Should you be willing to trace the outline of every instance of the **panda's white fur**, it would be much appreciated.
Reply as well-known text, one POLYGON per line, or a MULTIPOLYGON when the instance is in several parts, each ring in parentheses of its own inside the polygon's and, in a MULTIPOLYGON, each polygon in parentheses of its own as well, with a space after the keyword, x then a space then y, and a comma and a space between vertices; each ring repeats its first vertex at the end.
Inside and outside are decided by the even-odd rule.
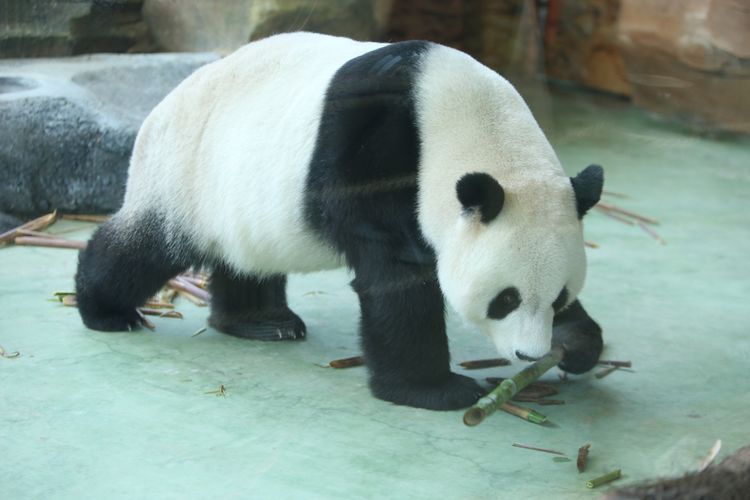
POLYGON ((134 147, 124 205, 118 217, 133 218, 131 212, 158 207, 171 226, 190 233, 193 244, 206 254, 219 256, 240 272, 264 274, 314 271, 339 267, 343 262, 340 256, 305 227, 303 216, 303 191, 322 111, 327 86, 337 69, 350 59, 377 48, 383 44, 356 42, 348 39, 301 32, 279 35, 246 45, 223 59, 202 67, 184 81, 157 106, 142 125, 134 147))
POLYGON ((212 325, 234 335, 257 339, 276 328, 292 331, 290 339, 304 336, 304 323, 286 307, 284 274, 334 268, 347 263, 355 268, 362 310, 361 330, 375 395, 399 403, 435 409, 462 407, 482 392, 475 382, 450 372, 443 314, 443 295, 461 316, 481 328, 504 356, 538 357, 549 349, 555 312, 552 305, 565 287, 571 309, 568 332, 587 328, 596 342, 580 366, 588 370, 601 349, 600 331, 575 300, 583 285, 586 264, 580 218, 601 189, 601 173, 581 179, 583 203, 522 98, 508 81, 458 50, 424 42, 388 45, 308 33, 291 33, 254 42, 192 74, 154 109, 142 126, 135 143, 123 208, 94 237, 80 259, 77 283, 81 315, 89 327, 107 330, 128 329, 139 321, 134 309, 170 275, 198 261, 215 264, 212 325), (459 180, 473 173, 488 174, 502 186, 503 208, 489 221, 461 204, 457 195, 459 180), (504 288, 517 288, 522 304, 501 320, 488 318, 488 306, 504 288), (401 184, 400 169, 407 170, 406 184, 384 197, 368 191, 368 182, 401 184), (334 190, 330 201, 323 180, 344 188, 366 189, 357 201, 334 190), (138 250, 153 257, 133 255, 134 239, 143 239, 138 250), (130 276, 126 266, 141 267, 130 276), (416 191, 409 187, 410 178, 416 178, 416 191))

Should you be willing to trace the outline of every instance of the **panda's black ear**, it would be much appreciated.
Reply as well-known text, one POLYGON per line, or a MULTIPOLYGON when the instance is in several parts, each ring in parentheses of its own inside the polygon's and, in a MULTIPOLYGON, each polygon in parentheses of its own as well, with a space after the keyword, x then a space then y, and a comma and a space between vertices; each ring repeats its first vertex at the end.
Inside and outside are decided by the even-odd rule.
POLYGON ((591 165, 587 167, 576 176, 571 178, 571 183, 575 194, 577 206, 578 218, 581 219, 587 211, 599 202, 603 187, 604 175, 602 167, 598 165, 591 165))
POLYGON ((504 190, 495 178, 485 173, 469 173, 460 178, 456 185, 457 197, 465 210, 476 210, 480 212, 481 216, 481 222, 488 223, 494 219, 502 209, 504 202, 504 190))

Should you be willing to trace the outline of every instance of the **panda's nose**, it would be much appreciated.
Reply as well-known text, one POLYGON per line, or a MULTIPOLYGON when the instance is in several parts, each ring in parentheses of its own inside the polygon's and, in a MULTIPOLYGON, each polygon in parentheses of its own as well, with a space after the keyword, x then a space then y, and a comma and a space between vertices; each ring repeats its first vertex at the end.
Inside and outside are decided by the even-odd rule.
POLYGON ((533 357, 525 354, 517 350, 515 352, 516 357, 521 360, 531 362, 536 361, 540 358, 533 357))

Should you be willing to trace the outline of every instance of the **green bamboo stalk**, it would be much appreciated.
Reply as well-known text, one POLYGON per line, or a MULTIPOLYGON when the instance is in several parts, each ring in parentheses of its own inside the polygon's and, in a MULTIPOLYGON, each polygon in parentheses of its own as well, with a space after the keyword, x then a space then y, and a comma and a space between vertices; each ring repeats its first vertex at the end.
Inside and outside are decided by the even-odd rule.
POLYGON ((586 488, 595 488, 604 484, 606 484, 620 478, 621 476, 621 471, 622 470, 618 469, 598 477, 590 480, 586 482, 586 488))
POLYGON ((466 426, 475 426, 482 422, 485 418, 493 413, 502 405, 510 400, 515 394, 534 381, 547 371, 561 362, 564 356, 564 351, 562 347, 555 347, 541 358, 514 376, 505 380, 497 387, 487 395, 479 399, 475 405, 465 412, 463 419, 466 426))

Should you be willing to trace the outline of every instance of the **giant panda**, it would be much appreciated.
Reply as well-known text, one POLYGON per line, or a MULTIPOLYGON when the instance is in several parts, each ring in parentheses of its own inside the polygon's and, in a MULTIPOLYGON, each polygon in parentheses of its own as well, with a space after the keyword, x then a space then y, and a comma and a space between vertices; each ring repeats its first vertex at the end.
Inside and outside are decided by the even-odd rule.
POLYGON ((210 325, 222 332, 247 339, 272 340, 305 338, 305 323, 286 305, 286 275, 348 266, 355 274, 352 284, 361 304, 360 332, 373 395, 384 400, 414 407, 444 410, 470 406, 484 391, 474 379, 450 371, 444 299, 466 320, 488 335, 501 355, 528 361, 540 356, 556 343, 568 349, 560 368, 579 374, 594 366, 601 350, 601 330, 576 299, 583 286, 586 267, 581 218, 599 200, 603 179, 602 168, 592 165, 570 179, 520 95, 505 79, 462 52, 423 40, 384 44, 300 32, 275 36, 246 45, 227 57, 197 70, 156 106, 139 130, 132 155, 125 198, 121 209, 97 231, 79 257, 76 286, 80 314, 87 328, 106 331, 130 330, 142 324, 136 309, 172 276, 194 265, 212 269, 210 325))

